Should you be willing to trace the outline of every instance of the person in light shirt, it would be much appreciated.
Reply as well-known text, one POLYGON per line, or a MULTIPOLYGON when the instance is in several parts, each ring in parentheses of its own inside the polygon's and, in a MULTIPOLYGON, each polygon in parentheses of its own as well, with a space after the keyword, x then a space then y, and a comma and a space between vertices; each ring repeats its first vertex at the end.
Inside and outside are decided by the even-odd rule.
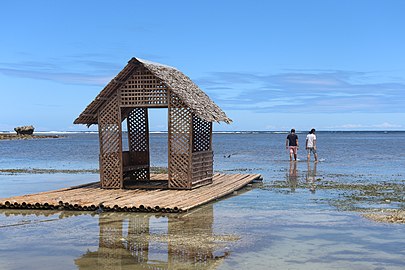
POLYGON ((306 139, 306 140, 307 160, 310 161, 310 158, 312 152, 316 163, 318 160, 317 151, 316 140, 315 129, 311 129, 311 130, 307 136, 306 139))

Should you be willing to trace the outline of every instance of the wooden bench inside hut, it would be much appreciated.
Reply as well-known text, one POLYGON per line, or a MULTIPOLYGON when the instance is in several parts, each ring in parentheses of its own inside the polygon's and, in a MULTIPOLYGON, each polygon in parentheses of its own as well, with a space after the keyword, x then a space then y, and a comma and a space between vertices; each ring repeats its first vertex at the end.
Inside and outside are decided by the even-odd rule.
POLYGON ((109 82, 93 101, 85 109, 74 122, 75 124, 98 125, 100 148, 100 182, 102 188, 152 188, 191 189, 212 183, 213 173, 212 122, 232 122, 227 116, 191 79, 175 68, 168 66, 136 58, 132 58, 119 74, 109 82), (168 171, 167 180, 159 181, 152 179, 150 171, 149 123, 148 112, 152 108, 168 108, 168 171), (123 151, 122 138, 122 123, 125 119, 127 121, 128 151, 123 151))

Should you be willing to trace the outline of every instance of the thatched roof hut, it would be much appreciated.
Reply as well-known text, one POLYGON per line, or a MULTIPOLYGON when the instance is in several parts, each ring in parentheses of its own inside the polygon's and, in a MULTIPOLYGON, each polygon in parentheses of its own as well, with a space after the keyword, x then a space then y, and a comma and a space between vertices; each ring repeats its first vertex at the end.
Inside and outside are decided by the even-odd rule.
POLYGON ((175 68, 169 66, 140 59, 132 58, 120 73, 107 84, 104 88, 79 116, 73 123, 89 125, 98 124, 100 136, 100 165, 101 183, 104 188, 122 188, 135 181, 148 181, 150 177, 148 108, 168 108, 168 132, 169 158, 168 187, 178 189, 188 189, 207 184, 212 183, 213 158, 212 145, 212 122, 233 122, 226 115, 191 79, 175 68), (129 151, 122 151, 122 137, 121 122, 127 118, 128 129, 129 151), (127 185, 123 182, 129 177, 130 181, 126 181, 127 185))

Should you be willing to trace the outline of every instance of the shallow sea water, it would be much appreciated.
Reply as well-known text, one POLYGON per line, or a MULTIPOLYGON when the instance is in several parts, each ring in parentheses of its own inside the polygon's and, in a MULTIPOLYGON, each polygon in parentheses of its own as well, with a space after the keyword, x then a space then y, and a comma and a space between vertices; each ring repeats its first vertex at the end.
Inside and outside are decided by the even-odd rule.
MULTIPOLYGON (((223 269, 405 269, 405 225, 380 223, 366 219, 358 212, 340 210, 329 201, 341 197, 341 191, 333 189, 318 189, 317 185, 329 181, 346 184, 357 183, 378 183, 382 181, 404 184, 405 174, 405 146, 398 143, 405 140, 405 132, 318 132, 319 157, 325 161, 317 163, 307 163, 304 151, 300 149, 299 154, 300 162, 290 163, 284 147, 286 134, 268 133, 214 134, 215 170, 228 173, 261 173, 264 178, 263 182, 241 190, 232 195, 184 214, 99 213, 58 211, 29 211, 0 209, 0 269, 223 269), (283 188, 275 188, 273 183, 284 183, 283 188)), ((68 134, 65 138, 22 141, 0 141, 0 169, 23 169, 32 168, 64 170, 93 169, 98 168, 98 134, 68 134)), ((0 197, 5 197, 54 189, 98 180, 98 174, 11 174, 1 173, 0 197)), ((151 134, 151 162, 153 166, 167 166, 166 134, 151 134)), ((300 144, 304 145, 305 134, 298 133, 300 144)), ((402 203, 384 207, 405 208, 402 203)))

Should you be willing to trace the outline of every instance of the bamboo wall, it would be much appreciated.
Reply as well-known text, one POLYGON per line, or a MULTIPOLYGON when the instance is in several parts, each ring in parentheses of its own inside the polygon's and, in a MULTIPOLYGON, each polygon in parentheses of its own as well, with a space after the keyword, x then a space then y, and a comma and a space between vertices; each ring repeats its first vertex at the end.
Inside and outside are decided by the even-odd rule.
POLYGON ((123 188, 123 179, 122 156, 122 141, 121 118, 121 114, 119 104, 119 97, 115 94, 110 99, 101 109, 99 112, 98 120, 100 147, 100 170, 101 186, 104 188, 123 188))

